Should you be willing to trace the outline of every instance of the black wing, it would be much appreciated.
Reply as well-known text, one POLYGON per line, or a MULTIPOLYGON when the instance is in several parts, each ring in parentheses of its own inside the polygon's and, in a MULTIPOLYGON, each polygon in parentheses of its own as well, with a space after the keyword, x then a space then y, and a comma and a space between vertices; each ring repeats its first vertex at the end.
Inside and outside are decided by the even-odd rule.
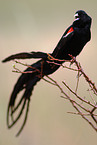
POLYGON ((72 24, 65 32, 61 38, 59 42, 54 50, 52 54, 53 57, 57 58, 58 53, 59 55, 60 49, 61 51, 64 47, 64 50, 66 45, 67 45, 67 41, 68 43, 72 38, 74 34, 74 30, 72 26, 72 24))

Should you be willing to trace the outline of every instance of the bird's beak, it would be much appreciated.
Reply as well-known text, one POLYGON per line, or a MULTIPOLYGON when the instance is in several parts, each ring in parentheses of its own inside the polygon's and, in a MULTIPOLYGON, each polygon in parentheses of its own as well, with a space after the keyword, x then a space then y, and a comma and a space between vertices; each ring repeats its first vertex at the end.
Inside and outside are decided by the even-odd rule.
POLYGON ((73 21, 76 21, 80 19, 79 16, 79 14, 77 12, 74 16, 75 20, 73 21))

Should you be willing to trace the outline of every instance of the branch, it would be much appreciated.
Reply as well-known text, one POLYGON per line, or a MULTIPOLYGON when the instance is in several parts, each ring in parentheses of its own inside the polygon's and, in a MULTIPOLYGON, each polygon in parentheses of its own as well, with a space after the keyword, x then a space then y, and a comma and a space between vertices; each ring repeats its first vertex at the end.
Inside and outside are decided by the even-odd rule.
MULTIPOLYGON (((17 63, 31 68, 35 71, 40 73, 40 77, 45 81, 50 84, 56 86, 61 92, 63 96, 60 97, 67 100, 68 100, 72 106, 77 112, 70 112, 70 111, 67 113, 75 114, 80 116, 85 120, 86 120, 91 127, 97 132, 97 114, 95 113, 97 110, 97 104, 95 98, 94 100, 95 95, 97 98, 97 88, 95 84, 88 76, 84 71, 81 65, 73 56, 69 54, 72 60, 60 60, 53 57, 49 54, 48 55, 48 59, 47 63, 50 63, 55 65, 59 65, 65 69, 67 69, 71 71, 77 72, 77 81, 76 88, 74 91, 69 85, 68 86, 66 82, 62 81, 61 85, 58 84, 58 82, 49 76, 45 76, 45 78, 41 77, 43 76, 43 65, 44 61, 42 61, 41 66, 41 73, 37 68, 33 68, 32 66, 22 63, 18 61, 14 61, 17 63), (81 77, 84 78, 84 83, 88 83, 90 89, 88 89, 89 93, 89 95, 87 98, 87 99, 82 96, 81 95, 77 93, 80 88, 78 87, 79 85, 79 81, 81 77), (70 67, 69 67, 60 63, 61 62, 68 62, 74 66, 70 67), (68 95, 64 89, 63 90, 62 86, 65 86, 68 91, 71 92, 72 95, 68 95), (89 97, 90 96, 93 102, 93 104, 89 99, 89 97), (91 90, 91 94, 90 92, 91 90)), ((14 72, 23 73, 31 73, 34 71, 27 72, 23 72, 19 70, 19 69, 14 66, 14 72)), ((87 90, 83 90, 84 93, 87 90)))

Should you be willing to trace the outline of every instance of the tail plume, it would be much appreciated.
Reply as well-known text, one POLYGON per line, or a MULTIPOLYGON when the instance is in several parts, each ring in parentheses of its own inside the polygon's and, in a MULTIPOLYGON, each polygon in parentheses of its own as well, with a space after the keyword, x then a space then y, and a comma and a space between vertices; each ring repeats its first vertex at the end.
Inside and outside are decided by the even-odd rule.
POLYGON ((21 117, 24 112, 25 109, 25 117, 22 125, 18 133, 17 132, 17 137, 20 134, 27 120, 28 113, 29 109, 30 97, 32 93, 33 89, 36 84, 41 78, 40 74, 41 72, 41 60, 39 61, 34 64, 29 68, 26 69, 25 72, 29 72, 29 71, 33 73, 25 73, 21 74, 21 75, 18 80, 16 84, 15 85, 10 98, 8 106, 7 115, 7 122, 8 128, 11 128, 21 117), (18 95, 18 94, 20 91, 24 91, 23 94, 19 100, 18 95))
MULTIPOLYGON (((11 60, 18 59, 36 58, 40 59, 40 60, 28 67, 21 75, 15 85, 12 92, 9 102, 7 112, 7 124, 8 128, 12 128, 10 127, 14 126, 24 113, 25 111, 25 115, 24 120, 20 129, 17 134, 17 137, 20 134, 24 127, 27 120, 29 108, 30 100, 31 95, 34 87, 38 81, 46 75, 52 74, 54 72, 61 66, 53 63, 48 63, 48 60, 53 62, 53 60, 50 60, 49 55, 49 54, 41 52, 32 52, 28 53, 22 52, 24 53, 20 53, 12 55, 4 59, 2 62, 6 62, 11 60), (23 93, 20 98, 19 92, 23 91, 23 93)), ((61 64, 63 62, 62 60, 61 64)))

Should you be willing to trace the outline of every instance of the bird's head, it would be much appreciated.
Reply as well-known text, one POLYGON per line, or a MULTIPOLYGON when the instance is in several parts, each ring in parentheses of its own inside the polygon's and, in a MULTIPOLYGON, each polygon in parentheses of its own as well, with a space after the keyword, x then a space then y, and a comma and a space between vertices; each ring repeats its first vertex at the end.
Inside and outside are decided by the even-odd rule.
POLYGON ((77 27, 85 27, 87 24, 90 28, 91 25, 91 22, 92 20, 90 16, 84 11, 82 10, 78 10, 75 14, 74 16, 75 20, 74 19, 73 25, 77 27))

